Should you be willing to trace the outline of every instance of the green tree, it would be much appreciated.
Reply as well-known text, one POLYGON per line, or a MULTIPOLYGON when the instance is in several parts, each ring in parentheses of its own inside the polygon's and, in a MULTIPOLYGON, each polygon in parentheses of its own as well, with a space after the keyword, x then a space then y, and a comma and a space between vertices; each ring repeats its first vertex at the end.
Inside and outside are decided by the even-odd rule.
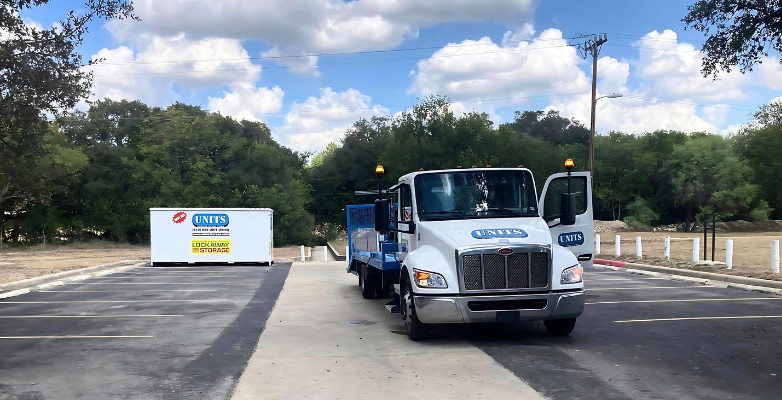
POLYGON ((770 49, 782 52, 782 8, 779 0, 700 0, 688 7, 689 13, 681 20, 688 26, 708 36, 702 50, 705 55, 702 62, 702 72, 704 76, 714 75, 715 79, 720 69, 729 72, 737 65, 742 72, 752 71, 756 64, 762 62, 761 57, 767 57, 770 49))
POLYGON ((684 144, 676 146, 667 165, 675 192, 675 204, 683 208, 685 216, 685 222, 689 224, 696 213, 716 212, 721 220, 739 213, 746 212, 758 193, 758 186, 752 183, 752 169, 734 153, 729 141, 720 136, 703 134, 693 137, 684 144))

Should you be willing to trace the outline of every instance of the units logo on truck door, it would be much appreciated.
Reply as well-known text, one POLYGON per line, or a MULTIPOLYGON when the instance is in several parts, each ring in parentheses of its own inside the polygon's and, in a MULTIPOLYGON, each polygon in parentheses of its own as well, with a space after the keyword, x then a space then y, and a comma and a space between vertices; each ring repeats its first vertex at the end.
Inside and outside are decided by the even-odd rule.
POLYGON ((231 254, 231 240, 191 240, 192 251, 190 251, 194 254, 231 254))
POLYGON ((567 233, 563 233, 558 236, 558 244, 564 247, 571 246, 580 245, 584 243, 584 234, 581 232, 571 232, 567 233))

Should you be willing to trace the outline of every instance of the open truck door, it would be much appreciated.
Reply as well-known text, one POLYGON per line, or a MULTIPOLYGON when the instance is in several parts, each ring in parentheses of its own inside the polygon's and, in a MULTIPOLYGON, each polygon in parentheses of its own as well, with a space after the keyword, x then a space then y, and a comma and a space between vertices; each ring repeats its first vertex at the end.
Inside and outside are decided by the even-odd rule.
POLYGON ((541 194, 540 205, 541 214, 549 225, 553 242, 567 248, 572 251, 584 268, 593 266, 594 234, 594 228, 591 179, 589 172, 581 172, 563 173, 552 174, 547 180, 541 194), (562 219, 562 210, 563 194, 568 192, 568 179, 570 179, 570 193, 574 194, 575 212, 575 224, 570 224, 562 219))

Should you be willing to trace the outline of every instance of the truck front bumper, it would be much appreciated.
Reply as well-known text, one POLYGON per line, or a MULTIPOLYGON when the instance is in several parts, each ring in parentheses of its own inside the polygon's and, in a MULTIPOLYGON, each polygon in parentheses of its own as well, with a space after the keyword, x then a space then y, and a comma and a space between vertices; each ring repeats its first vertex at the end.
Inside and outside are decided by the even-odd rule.
POLYGON ((578 317, 583 313, 585 300, 584 289, 576 291, 554 292, 534 294, 462 296, 458 295, 450 296, 438 296, 414 295, 414 302, 416 313, 420 321, 424 323, 473 323, 524 320, 542 320, 572 318, 578 317))

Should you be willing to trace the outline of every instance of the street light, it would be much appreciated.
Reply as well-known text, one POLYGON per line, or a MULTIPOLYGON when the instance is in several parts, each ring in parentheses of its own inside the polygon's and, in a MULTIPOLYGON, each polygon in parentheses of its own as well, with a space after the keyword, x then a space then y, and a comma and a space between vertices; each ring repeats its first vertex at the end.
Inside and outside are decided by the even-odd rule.
POLYGON ((597 101, 604 98, 619 98, 624 96, 620 93, 613 93, 611 94, 605 95, 595 99, 591 105, 591 122, 590 139, 589 160, 589 164, 590 176, 594 176, 594 153, 595 131, 595 112, 597 101))

